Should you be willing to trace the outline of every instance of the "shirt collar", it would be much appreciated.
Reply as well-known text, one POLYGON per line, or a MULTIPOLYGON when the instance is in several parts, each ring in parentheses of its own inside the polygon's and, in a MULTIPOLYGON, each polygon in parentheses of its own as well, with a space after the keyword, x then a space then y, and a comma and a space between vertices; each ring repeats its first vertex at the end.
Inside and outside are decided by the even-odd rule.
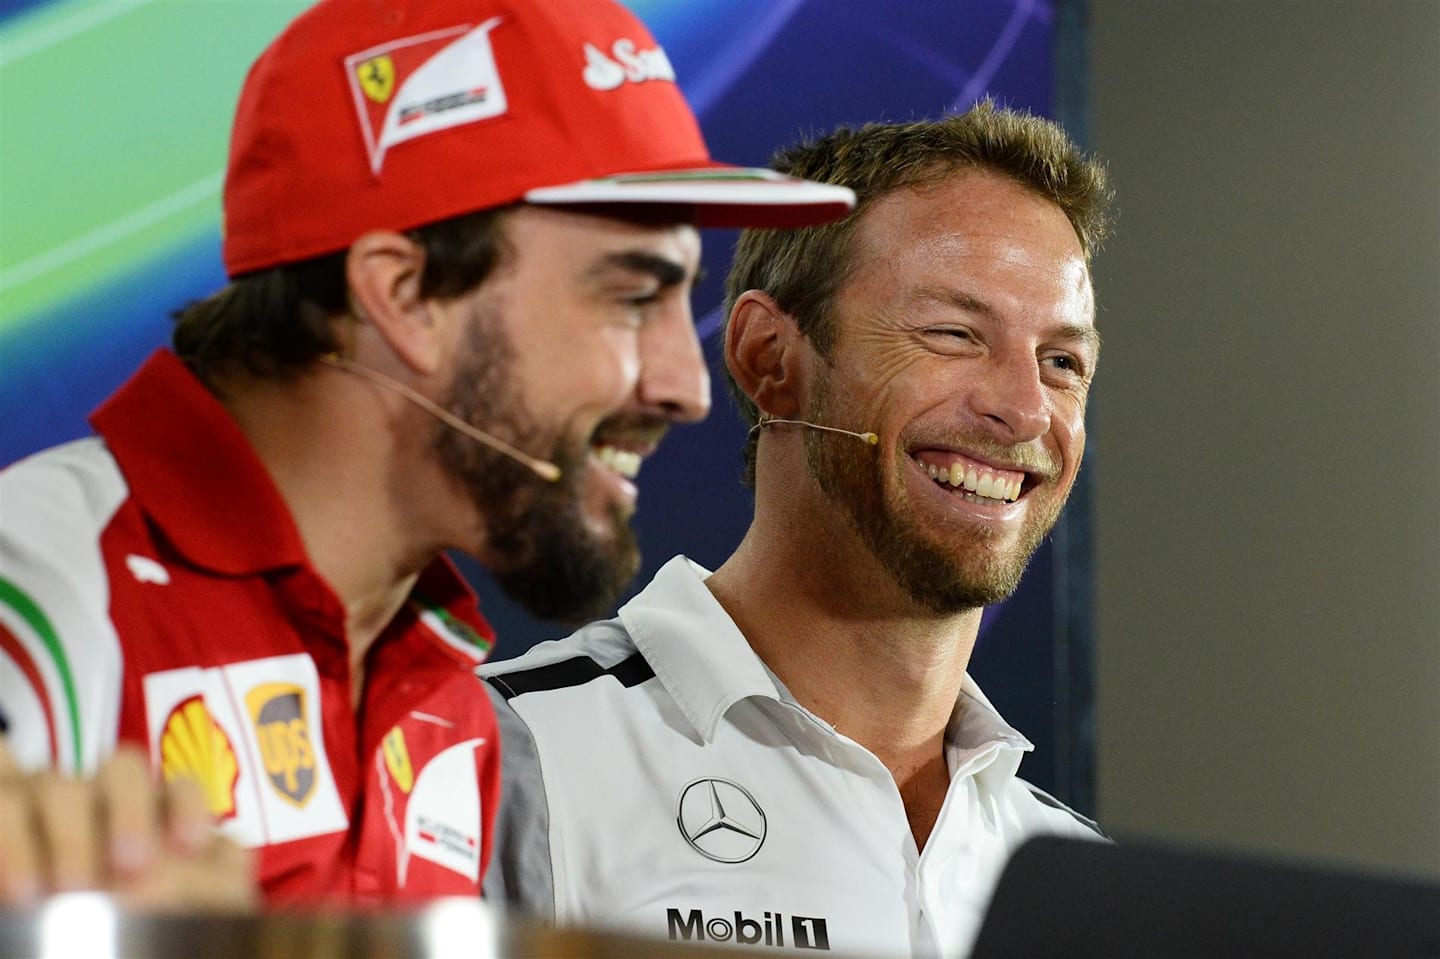
MULTIPOLYGON (((746 698, 759 697, 795 703, 783 685, 767 668, 704 583, 711 572, 681 555, 666 563, 641 593, 620 609, 619 616, 636 645, 692 726, 710 742, 720 721, 731 706, 746 698)), ((946 756, 952 775, 969 771, 1014 776, 1023 753, 1035 747, 1006 722, 967 673, 946 731, 946 756)))
POLYGON ((448 558, 442 554, 423 571, 411 592, 409 600, 412 610, 452 658, 462 665, 473 667, 484 661, 493 649, 496 636, 495 631, 479 609, 478 598, 448 558))
MULTIPOLYGON (((264 465, 229 412, 171 351, 159 350, 90 417, 122 470, 134 500, 188 562, 221 575, 242 576, 310 566, 308 556, 290 511, 264 465)), ((474 593, 443 555, 423 571, 411 596, 417 616, 455 659, 473 664, 486 657, 495 633, 479 610, 474 593)))
POLYGON ((692 726, 708 741, 712 740, 719 722, 733 704, 753 696, 781 700, 781 690, 704 582, 711 572, 683 556, 676 556, 663 566, 646 588, 621 608, 618 615, 636 645, 692 726))
POLYGON ((1004 720, 967 672, 947 727, 945 754, 948 768, 952 779, 972 775, 983 780, 990 780, 990 788, 998 788, 1000 781, 1012 778, 1017 772, 1024 753, 1034 749, 1033 743, 1004 720))
POLYGON ((131 496, 185 558, 200 567, 225 575, 246 575, 307 564, 305 548, 286 505, 258 456, 229 412, 171 352, 160 349, 90 417, 92 425, 104 439, 126 479, 131 496))

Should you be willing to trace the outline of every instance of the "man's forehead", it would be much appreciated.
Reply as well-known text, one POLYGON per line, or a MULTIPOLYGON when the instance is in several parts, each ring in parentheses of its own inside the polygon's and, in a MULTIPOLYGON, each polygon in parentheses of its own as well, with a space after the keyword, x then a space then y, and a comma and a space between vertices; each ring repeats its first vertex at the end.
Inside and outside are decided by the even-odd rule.
POLYGON ((535 254, 555 256, 582 256, 588 263, 610 255, 633 250, 661 253, 688 264, 693 260, 698 262, 700 247, 699 231, 689 222, 660 218, 638 218, 618 217, 578 208, 559 208, 519 205, 507 222, 507 234, 517 245, 535 248, 535 254))

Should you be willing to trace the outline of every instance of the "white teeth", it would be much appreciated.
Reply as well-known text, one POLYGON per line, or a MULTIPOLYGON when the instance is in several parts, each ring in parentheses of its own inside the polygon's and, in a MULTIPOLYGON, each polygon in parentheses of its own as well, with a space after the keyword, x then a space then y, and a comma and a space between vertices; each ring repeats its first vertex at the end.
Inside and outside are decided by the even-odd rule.
POLYGON ((959 464, 949 467, 940 467, 930 464, 922 464, 933 481, 957 489, 962 488, 978 497, 1000 501, 1012 502, 1018 499, 1023 485, 1023 476, 1011 479, 989 472, 982 474, 973 467, 967 469, 959 464))
POLYGON ((638 475, 643 457, 637 453, 620 449, 607 445, 601 445, 592 448, 597 460, 610 469, 627 478, 634 478, 638 475))

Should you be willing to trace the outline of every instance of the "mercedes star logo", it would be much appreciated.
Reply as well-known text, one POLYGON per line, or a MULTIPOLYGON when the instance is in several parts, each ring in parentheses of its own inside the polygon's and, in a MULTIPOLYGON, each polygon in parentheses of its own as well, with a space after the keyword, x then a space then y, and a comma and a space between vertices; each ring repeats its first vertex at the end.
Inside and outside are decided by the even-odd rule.
POLYGON ((753 857, 763 844, 767 830, 765 814, 754 798, 744 787, 725 779, 703 778, 689 783, 681 792, 677 809, 677 824, 682 835, 690 846, 705 857, 720 863, 741 863, 753 857))

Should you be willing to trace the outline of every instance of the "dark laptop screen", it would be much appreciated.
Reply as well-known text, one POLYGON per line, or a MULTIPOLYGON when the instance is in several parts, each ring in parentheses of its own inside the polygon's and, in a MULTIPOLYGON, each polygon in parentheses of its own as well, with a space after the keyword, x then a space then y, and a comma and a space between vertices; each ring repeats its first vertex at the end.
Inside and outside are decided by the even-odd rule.
POLYGON ((1167 959, 1250 957, 1375 957, 1440 957, 1440 884, 1144 844, 1111 844, 1045 837, 1030 841, 1015 854, 999 882, 973 953, 973 959, 1160 957, 1167 959))

